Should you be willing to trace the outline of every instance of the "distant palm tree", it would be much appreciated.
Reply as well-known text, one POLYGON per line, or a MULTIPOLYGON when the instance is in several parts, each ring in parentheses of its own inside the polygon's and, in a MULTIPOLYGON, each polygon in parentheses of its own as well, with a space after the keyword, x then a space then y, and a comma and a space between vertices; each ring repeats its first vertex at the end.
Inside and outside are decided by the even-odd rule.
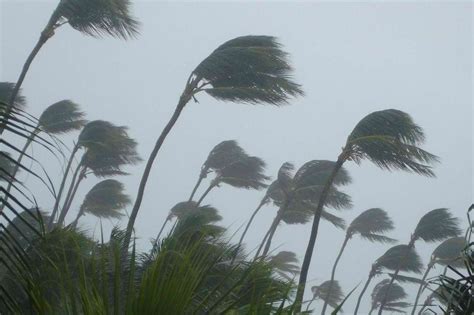
POLYGON ((292 69, 288 62, 287 55, 281 48, 281 46, 274 37, 266 36, 243 36, 228 41, 220 46, 198 65, 190 75, 173 115, 159 137, 147 162, 139 187, 135 203, 132 209, 126 232, 124 244, 124 251, 128 250, 134 225, 143 197, 146 184, 154 161, 166 137, 178 119, 186 104, 200 92, 205 92, 212 97, 218 100, 256 104, 261 103, 276 105, 286 104, 290 98, 303 94, 300 86, 292 81, 291 76, 292 69))
POLYGON ((157 245, 163 231, 167 223, 171 221, 174 218, 178 219, 178 218, 183 216, 183 215, 189 211, 192 211, 197 208, 197 203, 194 201, 183 201, 185 202, 180 202, 173 206, 169 212, 161 228, 160 229, 158 234, 155 240, 155 245, 157 245))
MULTIPOLYGON (((45 110, 44 110, 39 119, 30 136, 26 142, 17 160, 17 163, 12 173, 14 178, 20 168, 21 163, 29 147, 33 142, 35 138, 41 131, 53 135, 58 135, 81 129, 87 121, 84 118, 84 113, 80 110, 79 105, 69 100, 62 100, 51 105, 45 110)), ((14 182, 10 182, 6 189, 9 193, 14 182)))
MULTIPOLYGON (((18 93, 25 78, 29 68, 38 53, 42 47, 54 34, 57 29, 63 25, 68 24, 73 28, 84 34, 96 37, 100 37, 104 35, 126 39, 137 36, 139 24, 130 14, 130 0, 61 0, 53 12, 47 24, 41 33, 39 38, 35 46, 27 58, 17 81, 7 102, 9 104, 15 104, 18 93)), ((2 134, 6 124, 0 122, 0 134, 2 134)), ((5 118, 7 119, 12 109, 10 107, 5 118)))
POLYGON ((269 257, 268 261, 278 275, 288 280, 294 279, 299 272, 298 260, 295 253, 290 251, 281 251, 273 256, 269 257))
POLYGON ((349 136, 321 192, 321 196, 316 209, 311 232, 301 271, 298 288, 295 300, 297 312, 300 311, 306 282, 318 231, 319 223, 324 205, 338 173, 346 161, 353 161, 359 164, 365 159, 369 160, 382 169, 393 170, 402 170, 428 176, 435 176, 430 164, 438 160, 436 156, 420 148, 419 145, 423 144, 425 138, 422 128, 417 125, 407 113, 393 109, 374 112, 366 116, 358 123, 349 136))
MULTIPOLYGON (((382 234, 394 229, 393 222, 385 211, 379 208, 372 208, 363 212, 351 222, 346 231, 346 235, 338 255, 332 269, 331 276, 331 280, 335 280, 335 274, 338 263, 343 253, 345 248, 349 241, 353 236, 358 235, 362 238, 371 242, 392 243, 396 241, 382 234)), ((323 306, 321 314, 325 314, 327 303, 325 302, 323 306)), ((328 295, 331 291, 331 288, 328 289, 328 295)))
POLYGON ((425 272, 422 278, 422 282, 419 287, 411 313, 413 315, 416 311, 418 304, 419 299, 423 291, 426 287, 425 281, 429 273, 433 267, 437 264, 444 266, 449 265, 453 267, 464 267, 462 259, 460 259, 462 250, 467 246, 466 241, 464 237, 454 237, 446 240, 439 245, 437 247, 433 252, 430 259, 425 272))
POLYGON ((367 280, 359 296, 354 313, 356 315, 358 312, 362 298, 370 283, 373 278, 380 273, 383 269, 394 270, 398 268, 403 271, 408 272, 421 273, 422 267, 422 263, 420 258, 416 252, 415 249, 406 245, 396 245, 389 249, 373 263, 367 280))
POLYGON ((205 179, 210 172, 213 171, 219 170, 231 164, 246 155, 245 151, 241 148, 235 140, 227 140, 221 142, 214 147, 209 154, 206 160, 202 166, 198 180, 189 198, 189 201, 192 201, 195 194, 203 179, 205 179))
MULTIPOLYGON (((277 228, 282 221, 289 224, 304 224, 311 220, 323 186, 332 170, 334 162, 323 160, 314 160, 306 163, 292 176, 292 165, 288 163, 283 164, 279 171, 278 178, 273 187, 270 196, 279 209, 267 234, 264 238, 265 245, 262 255, 266 255, 270 248, 273 237, 277 228)), ((325 206, 337 209, 347 208, 351 207, 351 201, 350 197, 337 189, 337 186, 347 185, 351 180, 349 175, 345 169, 341 169, 334 181, 334 185, 328 195, 325 206)), ((339 228, 345 228, 344 220, 324 210, 321 216, 339 228)))
POLYGON ((124 185, 119 181, 112 179, 106 179, 96 184, 86 195, 79 210, 76 218, 71 225, 75 227, 81 216, 89 213, 100 218, 119 218, 123 215, 122 210, 131 203, 129 196, 124 193, 124 185))
POLYGON ((311 290, 313 294, 313 297, 307 306, 306 311, 308 311, 312 302, 319 299, 328 304, 332 307, 335 308, 340 304, 344 297, 343 293, 338 281, 334 280, 329 280, 322 283, 321 285, 312 287, 311 290))
POLYGON ((370 310, 369 315, 381 305, 381 303, 385 296, 387 296, 385 305, 383 310, 399 313, 405 313, 402 309, 410 306, 410 304, 401 300, 407 297, 407 295, 404 290, 400 285, 396 284, 389 286, 390 279, 384 279, 375 286, 371 295, 372 299, 372 305, 370 310))
MULTIPOLYGON (((419 221, 412 235, 408 246, 413 249, 416 241, 421 240, 430 243, 444 240, 448 238, 460 235, 461 231, 458 219, 452 216, 448 209, 441 208, 428 211, 419 221)), ((396 268, 391 280, 390 285, 394 282, 400 271, 400 269, 396 268)), ((378 311, 379 315, 383 312, 384 301, 381 302, 382 307, 378 311)))

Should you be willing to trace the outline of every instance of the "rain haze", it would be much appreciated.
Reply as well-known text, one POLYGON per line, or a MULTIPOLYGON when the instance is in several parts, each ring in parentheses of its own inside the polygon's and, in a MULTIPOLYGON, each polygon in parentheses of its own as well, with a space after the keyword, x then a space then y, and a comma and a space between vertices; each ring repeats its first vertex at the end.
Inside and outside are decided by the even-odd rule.
MULTIPOLYGON (((473 195, 472 2, 238 2, 183 2, 133 1, 133 13, 141 24, 139 37, 126 41, 109 38, 97 39, 80 33, 69 27, 61 28, 44 47, 31 67, 22 88, 31 114, 37 117, 50 104, 63 99, 70 99, 79 104, 89 120, 101 119, 129 127, 129 135, 138 142, 138 150, 144 161, 126 169, 128 176, 119 176, 129 194, 134 200, 146 161, 161 131, 171 116, 190 74, 200 62, 225 41, 244 35, 274 35, 289 54, 294 81, 302 85, 305 95, 290 99, 288 105, 282 106, 243 104, 217 100, 202 92, 189 102, 161 149, 152 169, 135 227, 138 249, 148 251, 171 207, 188 199, 210 150, 222 140, 235 140, 248 154, 262 158, 267 164, 265 174, 276 180, 279 168, 285 162, 294 163, 296 170, 309 160, 336 160, 355 125, 370 112, 394 108, 408 113, 425 132, 426 142, 421 146, 441 159, 434 166, 436 179, 400 171, 385 171, 365 159, 360 165, 349 161, 344 165, 353 181, 340 189, 352 197, 352 208, 332 212, 349 223, 363 211, 373 207, 385 209, 394 222, 395 229, 387 234, 402 244, 408 243, 419 218, 431 209, 448 208, 460 220, 462 230, 467 227, 466 212, 473 195)), ((15 82, 26 58, 56 5, 56 1, 16 1, 1 0, 1 81, 15 82)), ((345 295, 360 285, 342 308, 350 314, 374 261, 392 245, 369 242, 355 236, 346 249, 338 266, 336 277, 345 295)), ((247 221, 265 194, 265 190, 239 189, 224 184, 209 193, 204 202, 217 208, 223 219, 219 225, 229 228, 225 235, 237 242, 247 221)), ((310 287, 329 279, 332 266, 346 233, 322 219, 309 271, 304 301, 312 298, 310 287)), ((271 252, 290 251, 296 253, 301 266, 311 230, 312 219, 309 223, 290 225, 281 223, 273 238, 271 252)), ((246 250, 254 253, 279 209, 269 202, 258 214, 244 241, 246 250)), ((61 173, 56 160, 43 149, 35 147, 28 151, 41 161, 55 183, 60 181, 61 173)), ((50 211, 54 203, 44 186, 34 183, 35 195, 43 210, 50 211)), ((91 174, 81 186, 71 211, 76 212, 84 195, 98 180, 91 174)), ((438 243, 419 242, 416 248, 425 266, 438 243)), ((79 226, 98 237, 100 230, 97 219, 89 215, 81 219, 79 226)), ((358 313, 365 314, 370 311, 370 293, 381 276, 372 281, 358 313)), ((119 220, 103 221, 108 231, 114 225, 126 226, 126 216, 119 220)), ((418 285, 404 285, 410 303, 416 293, 418 285)), ((78 132, 61 138, 70 147, 77 138, 78 132)), ((200 196, 211 181, 209 175, 195 195, 200 196)), ((313 305, 316 314, 321 312, 322 302, 317 300, 313 305)), ((35 183, 34 178, 23 173, 23 178, 35 183)), ((431 276, 441 273, 443 268, 437 267, 431 276)))

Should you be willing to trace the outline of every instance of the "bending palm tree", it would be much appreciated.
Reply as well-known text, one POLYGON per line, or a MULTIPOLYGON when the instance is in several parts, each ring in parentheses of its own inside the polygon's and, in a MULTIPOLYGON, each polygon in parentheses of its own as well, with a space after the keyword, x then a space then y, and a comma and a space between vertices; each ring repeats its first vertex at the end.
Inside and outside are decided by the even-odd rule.
POLYGON ((296 305, 296 311, 300 311, 310 264, 317 236, 320 218, 324 205, 333 183, 334 179, 346 161, 353 161, 359 164, 364 159, 368 159, 380 168, 390 170, 402 170, 428 176, 434 176, 430 163, 437 161, 437 157, 418 147, 424 142, 424 134, 422 129, 413 121, 409 115, 399 110, 390 109, 374 112, 368 115, 359 122, 349 136, 323 189, 316 209, 310 236, 301 271, 298 289, 295 301, 296 305))
POLYGON ((124 251, 128 251, 130 241, 134 225, 143 197, 146 184, 154 161, 166 137, 178 119, 186 104, 200 92, 204 92, 219 100, 257 104, 262 103, 280 105, 287 103, 290 97, 303 94, 300 86, 292 81, 290 77, 292 69, 288 62, 286 54, 274 37, 264 36, 242 36, 229 41, 223 44, 202 61, 190 75, 173 115, 159 137, 151 153, 141 179, 135 203, 132 209, 126 232, 124 243, 124 251))
POLYGON ((307 306, 306 311, 308 311, 312 302, 318 299, 322 300, 325 303, 329 304, 331 307, 336 308, 340 304, 344 297, 343 293, 338 281, 334 280, 329 280, 322 283, 321 285, 312 287, 311 290, 313 294, 313 297, 307 306))
POLYGON ((122 183, 113 179, 108 179, 102 181, 97 184, 87 193, 78 213, 76 218, 71 225, 76 227, 80 217, 88 213, 100 218, 119 218, 123 215, 122 210, 131 203, 129 196, 124 193, 124 187, 122 183))
MULTIPOLYGON (((15 104, 16 98, 30 66, 43 45, 52 37, 57 29, 63 25, 68 24, 73 28, 84 34, 96 37, 100 37, 104 35, 126 39, 137 36, 139 24, 130 14, 130 0, 61 0, 53 12, 47 24, 41 33, 37 42, 24 64, 21 72, 7 103, 10 104, 15 104)), ((0 136, 6 125, 6 121, 0 124, 0 136)), ((6 117, 7 120, 13 108, 9 107, 6 117)))
MULTIPOLYGON (((392 220, 384 210, 377 208, 372 208, 363 212, 351 222, 346 231, 346 235, 338 255, 332 269, 331 276, 331 280, 335 280, 335 274, 338 263, 343 253, 345 248, 349 241, 354 235, 358 235, 362 238, 372 242, 391 243, 396 241, 383 235, 385 233, 392 230, 394 228, 392 220)), ((323 306, 321 314, 325 314, 328 303, 326 301, 323 306)), ((328 287, 328 294, 330 294, 332 288, 328 287)))
MULTIPOLYGON (((441 208, 439 209, 435 209, 425 214, 419 221, 417 225, 408 245, 410 248, 414 248, 416 240, 422 240, 429 243, 445 240, 450 237, 454 237, 460 235, 461 231, 457 218, 452 216, 448 209, 441 208)), ((393 284, 400 271, 401 270, 396 268, 389 285, 393 284)), ((384 301, 382 300, 381 304, 382 306, 377 313, 380 315, 383 311, 384 301)))
POLYGON ((173 206, 169 212, 167 217, 163 223, 163 224, 155 240, 155 246, 157 246, 158 242, 167 222, 171 221, 174 218, 178 219, 183 217, 184 215, 190 211, 197 209, 197 203, 193 201, 186 201, 184 202, 180 202, 173 206))
POLYGON ((358 312, 362 298, 370 283, 373 278, 380 273, 383 269, 394 270, 398 268, 403 271, 409 272, 420 273, 422 269, 422 265, 421 260, 415 250, 407 245, 396 245, 387 250, 383 255, 376 260, 373 264, 367 280, 359 296, 354 313, 356 315, 358 312))
POLYGON ((446 240, 437 247, 433 252, 422 279, 422 282, 419 287, 411 313, 412 315, 415 314, 418 305, 419 299, 423 291, 426 287, 426 283, 425 281, 431 269, 437 264, 444 266, 449 265, 453 267, 464 267, 462 260, 460 259, 462 250, 467 246, 466 241, 464 237, 454 237, 446 240))
POLYGON ((406 313, 402 310, 410 305, 402 300, 408 296, 400 285, 396 284, 389 286, 390 279, 385 279, 380 282, 375 286, 371 296, 372 298, 372 305, 370 310, 369 315, 380 306, 385 296, 387 301, 384 307, 384 310, 393 312, 402 313, 406 313))

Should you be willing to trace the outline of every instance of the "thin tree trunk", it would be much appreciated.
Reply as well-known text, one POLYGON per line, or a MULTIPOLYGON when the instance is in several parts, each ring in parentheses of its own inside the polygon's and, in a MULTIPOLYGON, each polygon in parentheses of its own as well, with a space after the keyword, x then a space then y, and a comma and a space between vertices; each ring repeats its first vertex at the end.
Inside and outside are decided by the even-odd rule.
MULTIPOLYGON (((68 205, 72 194, 75 189, 77 183, 77 179, 81 170, 83 164, 79 163, 76 168, 73 174, 69 188, 65 196, 65 199, 62 206, 59 211, 59 217, 61 217, 63 212, 64 212, 68 205)), ((59 219, 58 222, 59 224, 59 219)))
POLYGON ((79 148, 80 147, 76 144, 73 149, 73 151, 72 151, 64 173, 63 177, 55 202, 48 225, 48 229, 49 231, 52 227, 58 210, 61 197, 62 194, 66 184, 66 182, 68 175, 70 169, 75 155, 79 148))
POLYGON ((422 282, 420 285, 415 299, 411 313, 411 315, 414 315, 416 311, 417 305, 421 296, 422 293, 425 287, 425 283, 424 283, 430 271, 434 264, 432 260, 428 263, 427 268, 422 278, 422 282))
POLYGON ((334 168, 327 181, 320 196, 317 208, 316 209, 309 241, 305 254, 301 270, 297 292, 295 300, 296 312, 301 312, 301 308, 308 274, 314 248, 318 232, 319 224, 321 218, 321 214, 323 209, 331 187, 334 180, 338 172, 341 168, 344 162, 341 154, 334 166, 334 168))
POLYGON ((77 224, 80 218, 84 213, 84 212, 81 208, 78 212, 78 213, 75 219, 71 224, 72 229, 73 228, 76 228, 77 226, 77 224))
POLYGON ((268 253, 270 249, 273 237, 278 227, 278 226, 281 221, 281 216, 280 211, 274 219, 270 228, 270 232, 268 235, 264 249, 262 253, 262 256, 266 256, 268 253))
POLYGON ((86 170, 87 169, 83 168, 80 174, 68 200, 65 200, 68 202, 62 210, 60 215, 58 219, 58 224, 60 225, 65 222, 65 218, 69 210, 73 200, 77 192, 79 186, 82 181, 85 177, 84 175, 85 175, 86 170))
POLYGON ((154 249, 157 245, 159 241, 161 235, 167 223, 171 220, 168 216, 164 222, 155 240, 153 248, 154 246, 154 249))
POLYGON ((201 170, 201 172, 199 176, 198 180, 195 185, 189 198, 188 201, 192 201, 197 190, 201 183, 204 178, 203 174, 203 170, 201 170))
POLYGON ((362 298, 368 287, 373 277, 372 272, 371 272, 359 296, 358 299, 355 310, 354 311, 354 315, 357 315, 362 299, 362 298))
POLYGON ((334 264, 332 269, 330 283, 327 293, 326 297, 324 300, 324 302, 321 314, 324 315, 327 308, 328 303, 327 302, 332 290, 333 282, 335 278, 335 274, 338 263, 349 240, 351 238, 350 237, 347 233, 346 236, 334 264))
POLYGON ((245 236, 252 222, 256 215, 262 207, 266 202, 266 197, 264 197, 258 206, 252 214, 241 236, 237 245, 235 252, 235 254, 231 262, 231 264, 233 263, 243 242, 245 236))
POLYGON ((135 221, 142 202, 147 181, 151 172, 151 169, 159 151, 169 133, 175 124, 185 106, 189 101, 192 96, 192 92, 198 80, 196 78, 193 82, 189 83, 186 87, 171 118, 165 127, 157 140, 148 160, 140 182, 136 199, 128 222, 123 245, 123 258, 127 254, 130 243, 135 221))
POLYGON ((271 228, 269 228, 264 237, 258 248, 255 256, 254 259, 255 260, 257 259, 264 245, 265 244, 268 237, 271 231, 271 228))
POLYGON ((0 125, 0 135, 2 134, 5 128, 10 116, 19 91, 25 78, 30 66, 35 58, 42 47, 47 41, 50 38, 54 35, 54 28, 58 18, 57 12, 57 8, 56 8, 49 20, 43 31, 42 31, 38 40, 32 51, 31 51, 24 64, 21 72, 19 76, 12 92, 9 99, 9 103, 7 109, 5 113, 5 120, 0 125))
POLYGON ((306 308, 306 312, 308 312, 311 304, 313 303, 315 299, 313 299, 315 298, 311 299, 306 308))
POLYGON ((213 183, 212 182, 209 186, 197 202, 196 207, 199 207, 202 202, 205 198, 216 185, 213 183))

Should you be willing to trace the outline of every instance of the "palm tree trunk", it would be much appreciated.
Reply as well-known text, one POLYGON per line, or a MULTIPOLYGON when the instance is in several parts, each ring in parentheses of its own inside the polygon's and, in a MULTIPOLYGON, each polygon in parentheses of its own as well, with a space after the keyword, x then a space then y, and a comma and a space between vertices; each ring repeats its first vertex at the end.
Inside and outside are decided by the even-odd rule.
POLYGON ((277 229, 279 224, 281 221, 281 216, 279 212, 276 217, 275 217, 269 230, 269 232, 264 249, 262 253, 262 256, 266 256, 270 250, 272 239, 277 229))
POLYGON ((335 277, 335 274, 338 263, 347 244, 350 238, 349 234, 346 234, 346 236, 340 250, 332 269, 330 283, 327 293, 326 297, 324 300, 324 302, 321 314, 324 315, 327 308, 328 303, 327 302, 331 292, 333 284, 333 281, 335 277))
POLYGON ((266 202, 266 197, 264 197, 258 206, 252 214, 241 236, 237 245, 235 252, 235 254, 231 262, 231 264, 233 263, 243 242, 245 236, 252 222, 256 215, 262 207, 266 202))
POLYGON ((260 253, 260 252, 265 244, 268 237, 271 231, 271 228, 269 228, 264 237, 258 248, 254 258, 254 260, 256 260, 260 253))
POLYGON ((201 170, 201 172, 199 176, 198 180, 195 185, 189 198, 188 201, 192 201, 196 192, 202 181, 205 177, 203 175, 203 170, 201 170))
POLYGON ((197 83, 198 79, 196 77, 192 82, 188 83, 171 118, 165 127, 157 140, 148 160, 140 182, 136 199, 129 218, 124 238, 123 249, 123 258, 127 254, 134 226, 143 198, 146 184, 148 179, 155 159, 167 136, 175 124, 186 104, 188 103, 192 96, 192 92, 197 83))
POLYGON ((27 58, 24 64, 21 72, 12 92, 9 99, 9 103, 5 115, 5 119, 0 125, 0 136, 6 127, 7 123, 19 91, 25 78, 30 66, 35 58, 42 47, 47 41, 50 38, 54 35, 54 31, 55 25, 58 19, 57 8, 56 8, 47 24, 41 33, 39 39, 27 58))
POLYGON ((373 277, 372 270, 367 280, 358 298, 358 299, 355 310, 354 311, 354 315, 357 315, 360 305, 362 298, 368 287, 373 277))
POLYGON ((81 170, 82 165, 80 162, 73 173, 73 174, 69 188, 65 196, 65 199, 62 206, 59 211, 60 215, 59 214, 60 218, 63 212, 67 207, 72 194, 75 188, 77 180, 79 173, 81 170))
POLYGON ((159 241, 161 235, 167 223, 171 220, 168 216, 164 222, 155 240, 153 248, 154 247, 156 247, 159 241))
POLYGON ((310 308, 310 306, 314 301, 316 299, 312 298, 314 299, 311 299, 306 308, 306 312, 308 312, 310 308))
MULTIPOLYGON (((4 200, 5 204, 8 200, 8 193, 10 192, 13 185, 13 180, 18 172, 19 171, 21 162, 26 153, 27 150, 33 141, 36 135, 39 130, 39 126, 37 126, 33 132, 32 132, 30 137, 26 142, 16 162, 17 163, 15 166, 11 175, 11 179, 8 184, 6 190, 7 193, 5 194, 3 202, 4 200)), ((1 214, 4 208, 4 204, 3 203, 0 207, 0 212, 1 214)))
POLYGON ((322 211, 329 193, 331 187, 335 177, 345 161, 341 154, 336 163, 333 170, 328 179, 324 187, 319 200, 318 205, 315 212, 312 228, 308 245, 305 254, 301 270, 297 292, 295 300, 296 312, 301 312, 301 304, 303 300, 306 282, 314 248, 316 240, 322 211))
POLYGON ((82 181, 85 177, 86 168, 83 168, 80 173, 75 184, 74 183, 73 181, 71 184, 71 188, 74 184, 74 187, 69 197, 65 200, 65 204, 61 212, 57 222, 60 226, 64 221, 66 216, 69 210, 73 200, 77 192, 79 186, 82 181))
POLYGON ((411 315, 414 315, 416 311, 417 305, 421 296, 422 293, 426 285, 424 283, 430 271, 434 264, 432 259, 428 264, 427 267, 427 268, 421 280, 422 280, 422 283, 420 285, 415 299, 411 313, 411 315))
POLYGON ((196 207, 199 207, 202 202, 209 193, 215 186, 216 188, 216 184, 212 183, 209 186, 197 202, 196 207))
POLYGON ((72 229, 73 228, 76 228, 78 222, 80 218, 83 214, 84 213, 83 209, 80 209, 77 214, 76 218, 75 219, 71 224, 72 229))
POLYGON ((48 231, 52 228, 54 221, 56 215, 58 210, 61 197, 66 184, 66 182, 68 175, 70 169, 75 155, 79 148, 80 147, 76 144, 73 149, 72 151, 63 176, 62 180, 55 202, 48 225, 48 231))

